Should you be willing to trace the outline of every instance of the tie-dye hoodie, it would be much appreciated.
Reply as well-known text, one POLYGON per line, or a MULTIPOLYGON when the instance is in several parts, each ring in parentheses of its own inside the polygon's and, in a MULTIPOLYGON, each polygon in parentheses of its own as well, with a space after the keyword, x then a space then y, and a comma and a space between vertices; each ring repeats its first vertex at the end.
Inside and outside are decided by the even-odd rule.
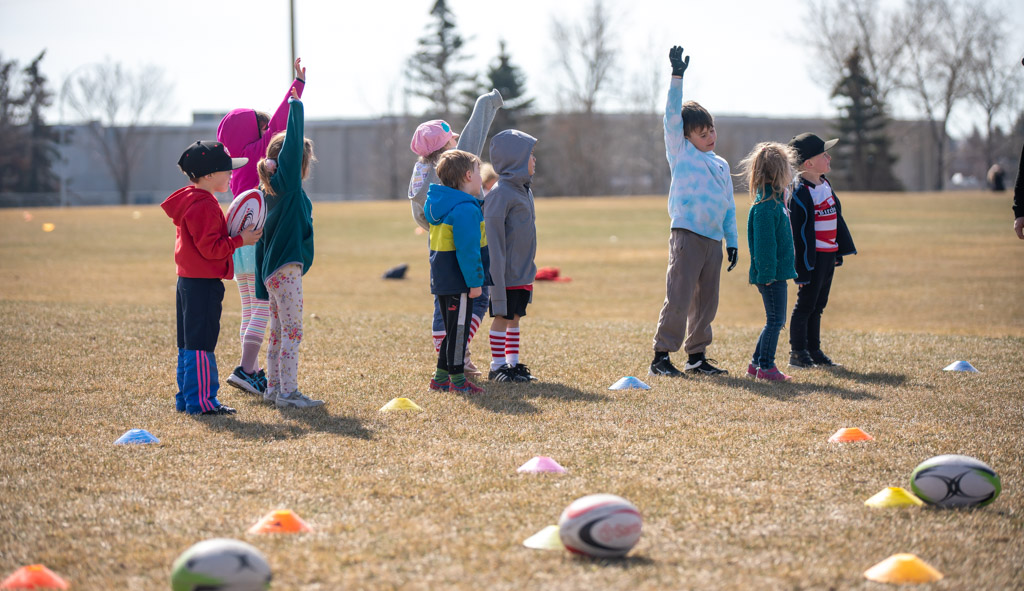
POLYGON ((664 122, 666 151, 671 170, 671 181, 668 206, 672 229, 685 229, 714 240, 725 239, 727 247, 737 247, 737 228, 733 185, 727 161, 713 152, 700 152, 684 135, 684 124, 681 113, 682 107, 682 79, 673 77, 670 84, 664 122))

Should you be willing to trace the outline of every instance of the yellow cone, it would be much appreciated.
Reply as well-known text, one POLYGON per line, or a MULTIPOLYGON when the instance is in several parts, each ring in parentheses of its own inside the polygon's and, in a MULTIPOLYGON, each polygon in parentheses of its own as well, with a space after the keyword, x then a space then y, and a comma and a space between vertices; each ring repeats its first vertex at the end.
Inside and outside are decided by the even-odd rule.
POLYGON ((923 505, 923 501, 911 493, 900 487, 887 487, 865 501, 865 505, 875 508, 904 507, 902 506, 919 506, 923 505))
POLYGON ((55 227, 56 226, 52 223, 47 222, 42 224, 42 230, 45 232, 50 232, 54 231, 55 227))
POLYGON ((942 574, 930 565, 923 561, 913 554, 903 553, 896 554, 873 566, 864 572, 865 578, 873 581, 885 583, 924 583, 937 581, 943 578, 942 574))
POLYGON ((524 541, 523 546, 533 549, 546 550, 564 550, 564 546, 560 538, 559 529, 559 525, 549 525, 524 541))
POLYGON ((380 409, 381 412, 401 410, 424 410, 409 398, 394 398, 380 409))

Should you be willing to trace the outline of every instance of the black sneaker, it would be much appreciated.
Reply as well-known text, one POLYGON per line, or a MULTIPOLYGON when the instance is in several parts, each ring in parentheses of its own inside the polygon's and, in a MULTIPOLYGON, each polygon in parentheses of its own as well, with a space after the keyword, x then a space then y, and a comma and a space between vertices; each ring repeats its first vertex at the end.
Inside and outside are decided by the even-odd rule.
POLYGON ((656 355, 650 366, 649 375, 654 376, 681 377, 685 377, 684 373, 678 370, 672 363, 670 359, 667 355, 663 356, 656 355))
POLYGON ((793 350, 790 354, 789 366, 803 369, 812 368, 815 366, 815 361, 807 350, 793 350))
POLYGON ((504 364, 496 370, 490 370, 488 377, 490 381, 505 383, 519 383, 528 382, 529 378, 524 377, 518 374, 512 367, 507 364, 504 364))
POLYGON ((229 415, 236 414, 236 409, 234 408, 223 405, 216 407, 216 409, 199 413, 204 416, 209 415, 229 415))
POLYGON ((518 376, 526 378, 526 381, 536 381, 539 379, 532 375, 528 367, 524 364, 518 364, 512 367, 512 371, 518 376))
POLYGON ((702 357, 692 362, 687 362, 684 366, 684 371, 692 373, 697 373, 705 375, 719 375, 728 374, 727 370, 721 369, 713 365, 712 362, 717 363, 717 361, 715 360, 702 357))
POLYGON ((226 380, 227 384, 246 392, 259 395, 264 393, 266 389, 265 383, 258 372, 250 373, 245 372, 241 366, 237 366, 226 380))
POLYGON ((810 356, 814 364, 818 366, 837 367, 841 367, 841 364, 835 362, 826 355, 821 349, 810 352, 810 356))

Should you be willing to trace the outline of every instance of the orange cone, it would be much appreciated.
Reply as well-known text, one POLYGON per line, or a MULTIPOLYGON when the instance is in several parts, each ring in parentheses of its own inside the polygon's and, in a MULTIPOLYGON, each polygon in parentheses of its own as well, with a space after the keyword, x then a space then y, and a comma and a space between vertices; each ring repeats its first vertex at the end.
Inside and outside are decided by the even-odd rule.
POLYGON ((828 439, 829 442, 852 442, 873 440, 874 438, 860 429, 855 427, 851 428, 841 428, 828 439))
POLYGON ((268 514, 247 531, 251 534, 290 533, 312 532, 312 528, 292 511, 287 509, 276 510, 268 514))
POLYGON ((69 589, 69 584, 41 563, 22 567, 5 579, 0 585, 0 589, 9 590, 36 589, 69 589))
POLYGON ((873 566, 864 572, 865 578, 876 582, 901 584, 908 583, 924 583, 937 581, 943 578, 943 574, 913 554, 904 553, 896 554, 873 566))

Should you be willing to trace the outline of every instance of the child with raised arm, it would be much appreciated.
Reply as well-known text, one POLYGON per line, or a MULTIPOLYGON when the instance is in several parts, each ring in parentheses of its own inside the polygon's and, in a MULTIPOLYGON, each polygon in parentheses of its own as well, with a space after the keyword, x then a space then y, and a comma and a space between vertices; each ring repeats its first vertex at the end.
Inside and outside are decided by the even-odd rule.
POLYGON ((741 163, 741 171, 746 178, 753 204, 748 214, 747 233, 750 256, 749 282, 756 286, 761 295, 766 314, 766 323, 758 339, 746 377, 769 381, 788 381, 791 377, 779 371, 775 362, 779 334, 786 320, 787 293, 787 280, 795 278, 793 242, 786 205, 790 185, 795 175, 796 151, 785 145, 774 142, 766 142, 758 145, 741 163))
POLYGON ((674 46, 669 55, 672 72, 664 121, 667 158, 671 169, 671 179, 668 209, 671 220, 670 250, 666 280, 666 295, 653 344, 654 355, 649 374, 676 377, 685 376, 671 362, 669 354, 683 347, 688 356, 684 371, 708 375, 724 374, 728 372, 715 366, 705 355, 713 336, 711 324, 717 314, 722 256, 722 241, 724 237, 731 272, 738 260, 737 235, 733 186, 728 163, 713 152, 717 137, 713 116, 697 102, 682 102, 682 79, 689 62, 689 55, 683 60, 683 47, 674 46))
POLYGON ((177 346, 178 350, 176 410, 190 414, 218 415, 235 413, 235 409, 221 404, 217 399, 219 386, 215 352, 220 330, 220 320, 224 290, 222 280, 231 278, 233 273, 232 254, 237 248, 255 243, 263 233, 248 227, 243 229, 238 236, 229 236, 224 214, 213 193, 228 191, 232 171, 246 165, 246 158, 232 158, 221 143, 197 141, 181 155, 177 165, 189 177, 191 184, 173 193, 160 205, 176 226, 174 257, 178 276, 176 291, 177 346))
POLYGON ((796 150, 799 176, 788 206, 792 226, 798 291, 790 322, 790 366, 803 369, 818 366, 838 366, 822 351, 820 336, 821 317, 829 299, 835 268, 842 265, 844 255, 856 254, 856 249, 842 213, 841 205, 824 173, 830 172, 831 156, 826 151, 837 143, 838 139, 826 141, 811 133, 804 133, 793 138, 788 145, 796 150))
MULTIPOLYGON (((413 167, 408 192, 413 218, 422 229, 429 230, 429 225, 424 214, 423 209, 429 186, 440 182, 435 169, 438 159, 446 150, 457 149, 480 156, 491 124, 497 111, 504 103, 499 92, 495 89, 476 100, 472 114, 461 134, 455 133, 447 122, 440 120, 427 121, 418 126, 411 141, 410 149, 420 157, 413 167)), ((445 335, 443 320, 438 300, 435 296, 432 329, 433 346, 437 352, 445 335)), ((475 320, 469 339, 470 343, 482 318, 485 309, 488 293, 486 287, 482 296, 483 308, 478 300, 472 316, 475 320)), ((471 362, 467 362, 470 373, 479 374, 471 362)))
POLYGON ((302 187, 302 180, 306 178, 315 159, 312 142, 304 136, 304 114, 297 90, 292 88, 286 132, 274 135, 267 148, 266 157, 258 163, 258 172, 268 209, 263 236, 256 248, 256 297, 270 301, 269 342, 267 356, 267 387, 263 398, 281 408, 304 408, 324 405, 324 401, 310 398, 298 390, 298 356, 303 334, 303 301, 302 278, 310 269, 314 256, 312 204, 302 187))
MULTIPOLYGON (((301 57, 294 61, 295 78, 289 90, 272 117, 264 112, 246 108, 233 109, 221 120, 217 132, 217 138, 230 152, 248 158, 248 163, 233 173, 231 180, 231 192, 236 197, 248 190, 257 188, 259 182, 257 163, 265 154, 272 137, 285 129, 288 115, 288 101, 294 88, 300 98, 305 85, 306 69, 301 66, 301 57)), ((267 388, 265 371, 259 368, 259 352, 263 342, 269 314, 269 302, 255 298, 255 246, 249 245, 236 250, 233 256, 235 277, 241 300, 241 321, 239 333, 242 349, 240 363, 225 381, 230 385, 253 394, 263 394, 267 388)))
POLYGON ((488 250, 480 201, 476 197, 481 191, 480 160, 476 155, 460 150, 453 150, 443 153, 437 163, 437 172, 442 184, 431 184, 424 207, 425 216, 430 226, 430 247, 431 291, 439 300, 444 321, 445 335, 440 346, 435 374, 429 385, 430 389, 472 394, 482 392, 482 388, 468 381, 465 374, 465 356, 475 298, 481 297, 483 287, 490 284, 488 250))
POLYGON ((488 376, 491 381, 525 383, 536 379, 526 365, 519 362, 520 336, 520 322, 532 300, 533 284, 537 271, 535 260, 537 246, 535 205, 531 185, 536 166, 536 159, 533 152, 537 139, 519 130, 506 130, 495 135, 490 144, 490 157, 499 179, 488 194, 484 204, 484 215, 493 284, 490 296, 490 314, 493 319, 490 331, 492 359, 488 376))

